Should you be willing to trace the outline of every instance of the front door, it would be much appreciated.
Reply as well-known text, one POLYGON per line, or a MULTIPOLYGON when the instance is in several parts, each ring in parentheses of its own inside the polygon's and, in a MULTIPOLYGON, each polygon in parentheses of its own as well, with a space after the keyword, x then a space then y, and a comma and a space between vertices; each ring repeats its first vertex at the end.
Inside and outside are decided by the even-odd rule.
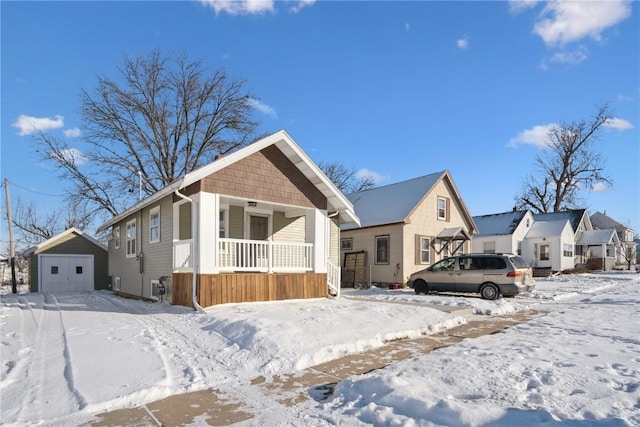
MULTIPOLYGON (((253 215, 249 215, 249 239, 256 241, 266 241, 269 236, 269 219, 267 216, 253 215)), ((251 243, 249 249, 251 262, 253 267, 267 268, 268 264, 268 250, 266 244, 256 243, 251 243)))

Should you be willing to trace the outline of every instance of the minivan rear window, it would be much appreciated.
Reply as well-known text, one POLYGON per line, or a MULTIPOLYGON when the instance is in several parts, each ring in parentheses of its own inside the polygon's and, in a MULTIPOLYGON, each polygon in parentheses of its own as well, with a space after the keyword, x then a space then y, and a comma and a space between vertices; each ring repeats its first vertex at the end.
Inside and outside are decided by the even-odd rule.
POLYGON ((485 257, 481 258, 483 269, 488 270, 494 270, 505 269, 506 267, 506 262, 501 258, 488 257, 485 257))
POLYGON ((510 259, 513 264, 516 268, 530 268, 530 267, 522 257, 518 256, 513 256, 515 257, 510 257, 510 259))

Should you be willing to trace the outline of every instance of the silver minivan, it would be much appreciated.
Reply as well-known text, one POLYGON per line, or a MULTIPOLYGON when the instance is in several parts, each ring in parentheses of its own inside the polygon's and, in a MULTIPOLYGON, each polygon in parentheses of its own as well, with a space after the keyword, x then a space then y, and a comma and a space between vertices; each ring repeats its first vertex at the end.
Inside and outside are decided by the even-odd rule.
POLYGON ((425 269, 412 274, 408 281, 408 286, 414 289, 416 294, 434 292, 450 292, 479 293, 485 299, 493 300, 501 296, 514 296, 521 292, 528 291, 534 289, 532 269, 520 256, 512 254, 467 254, 446 258, 425 269))

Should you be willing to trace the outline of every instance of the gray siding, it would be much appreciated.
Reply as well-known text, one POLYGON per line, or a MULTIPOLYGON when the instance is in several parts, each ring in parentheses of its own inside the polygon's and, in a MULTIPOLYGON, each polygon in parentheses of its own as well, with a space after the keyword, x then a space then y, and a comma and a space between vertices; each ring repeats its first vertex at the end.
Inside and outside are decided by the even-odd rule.
MULTIPOLYGON (((116 277, 120 277, 121 283, 120 291, 127 294, 147 298, 151 296, 151 281, 156 280, 163 276, 170 277, 166 282, 170 293, 170 280, 173 269, 173 206, 172 195, 164 198, 157 203, 147 207, 117 224, 121 229, 121 245, 119 249, 115 249, 115 243, 112 238, 109 243, 109 272, 114 282, 116 277), (142 266, 139 257, 126 257, 126 223, 136 218, 137 247, 136 251, 138 255, 142 253, 142 266), (149 236, 150 211, 159 205, 160 208, 160 242, 150 243, 149 236)), ((181 208, 190 210, 190 204, 186 204, 187 208, 181 208)), ((165 296, 170 301, 170 294, 165 296)))
POLYGON ((244 208, 236 206, 230 206, 229 213, 229 238, 236 239, 240 239, 244 238, 244 208))

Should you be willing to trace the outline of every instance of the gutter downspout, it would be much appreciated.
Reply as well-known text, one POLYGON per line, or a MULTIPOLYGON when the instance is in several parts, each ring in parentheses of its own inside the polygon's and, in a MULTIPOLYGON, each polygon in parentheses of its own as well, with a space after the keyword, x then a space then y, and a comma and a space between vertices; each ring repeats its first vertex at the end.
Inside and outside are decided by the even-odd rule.
MULTIPOLYGON (((198 244, 199 240, 197 237, 198 225, 198 221, 193 222, 194 213, 196 210, 196 203, 192 199, 181 193, 177 188, 174 192, 175 195, 191 203, 192 207, 192 230, 193 252, 197 255, 199 255, 198 251, 196 247, 198 244)), ((197 280, 197 276, 199 263, 197 262, 198 258, 196 255, 192 258, 194 259, 192 283, 192 302, 196 311, 203 313, 205 313, 204 309, 200 306, 197 300, 196 288, 197 280)))

